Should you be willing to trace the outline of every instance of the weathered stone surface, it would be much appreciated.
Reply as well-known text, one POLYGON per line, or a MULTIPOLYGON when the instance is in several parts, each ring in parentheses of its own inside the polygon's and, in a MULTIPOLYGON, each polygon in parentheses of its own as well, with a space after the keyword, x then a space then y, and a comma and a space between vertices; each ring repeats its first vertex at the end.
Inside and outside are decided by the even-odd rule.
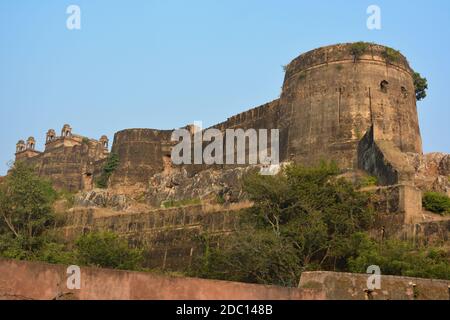
POLYGON ((423 155, 408 153, 408 162, 415 167, 415 178, 414 176, 415 185, 424 191, 434 191, 448 194, 450 197, 450 176, 449 172, 450 160, 450 155, 442 153, 432 153, 423 155))
POLYGON ((288 288, 223 281, 178 277, 172 277, 142 272, 132 272, 84 267, 81 268, 81 290, 70 290, 66 288, 67 276, 67 266, 8 260, 0 260, 0 300, 58 300, 62 299, 71 300, 312 300, 319 300, 324 298, 324 294, 313 289, 288 288))
POLYGON ((414 185, 414 169, 412 165, 408 163, 408 159, 406 153, 402 153, 399 148, 394 145, 392 141, 380 140, 375 142, 373 126, 364 136, 359 143, 358 148, 358 164, 359 168, 364 170, 377 177, 380 184, 385 185, 405 184, 414 185))
POLYGON ((44 152, 38 152, 29 149, 16 153, 16 161, 23 161, 35 167, 39 175, 50 179, 56 189, 69 191, 73 192, 83 190, 89 190, 93 188, 95 176, 99 174, 104 161, 108 155, 107 145, 105 140, 99 141, 74 134, 64 131, 64 129, 71 126, 65 125, 63 129, 64 136, 50 136, 47 132, 47 141, 44 152))
POLYGON ((299 288, 313 288, 317 290, 325 292, 326 300, 449 300, 449 295, 448 288, 450 285, 450 281, 385 275, 381 275, 381 289, 376 289, 368 292, 367 283, 370 275, 366 274, 361 274, 330 272, 303 272, 300 281, 299 288))
POLYGON ((252 171, 260 169, 251 167, 238 167, 238 168, 219 170, 212 169, 206 170, 190 175, 185 168, 168 174, 163 173, 154 175, 150 180, 149 187, 146 196, 149 203, 155 206, 159 206, 163 202, 169 200, 196 199, 211 200, 213 201, 217 200, 224 203, 231 203, 243 200, 242 182, 241 180, 244 175, 252 171))
POLYGON ((351 43, 320 48, 306 53, 295 59, 288 65, 280 101, 280 116, 279 127, 287 133, 281 135, 287 136, 288 144, 287 155, 302 163, 314 164, 322 159, 335 160, 342 168, 355 168, 357 163, 357 144, 370 127, 374 126, 374 141, 390 141, 402 152, 422 152, 412 74, 406 59, 402 55, 394 62, 387 63, 383 56, 386 47, 375 45, 369 46, 365 54, 356 60, 351 54, 351 43), (382 90, 381 84, 384 80, 390 84, 388 90, 382 90))
POLYGON ((51 265, 42 263, 5 260, 0 260, 0 299, 13 300, 21 299, 40 300, 56 300, 60 299, 81 300, 260 300, 405 300, 449 300, 448 288, 450 281, 403 277, 382 275, 381 282, 382 288, 368 292, 367 287, 367 282, 369 275, 331 272, 304 272, 301 277, 299 288, 290 288, 223 281, 176 277, 171 277, 141 272, 132 272, 81 267, 81 290, 68 290, 65 285, 67 278, 67 266, 59 265, 51 265))
POLYGON ((439 167, 439 171, 440 175, 446 176, 450 177, 450 154, 449 156, 448 154, 444 156, 440 162, 439 167))
POLYGON ((239 210, 250 204, 232 204, 228 206, 194 205, 182 207, 131 212, 119 212, 102 208, 74 208, 68 212, 66 226, 61 231, 67 240, 73 240, 81 233, 95 230, 112 231, 127 239, 132 246, 143 245, 148 249, 146 263, 146 267, 177 270, 183 270, 190 265, 193 257, 201 253, 197 248, 198 243, 194 240, 205 231, 212 235, 221 235, 236 230, 236 226, 239 210))
POLYGON ((113 193, 100 189, 94 189, 94 190, 86 192, 81 193, 75 196, 74 205, 82 207, 98 207, 111 208, 115 210, 125 210, 130 207, 131 199, 127 198, 127 196, 113 193))

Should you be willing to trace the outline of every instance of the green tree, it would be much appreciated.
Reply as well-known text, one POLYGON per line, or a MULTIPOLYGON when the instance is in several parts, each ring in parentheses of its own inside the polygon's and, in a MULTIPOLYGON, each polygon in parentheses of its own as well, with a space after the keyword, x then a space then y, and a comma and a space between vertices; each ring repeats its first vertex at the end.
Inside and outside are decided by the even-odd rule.
POLYGON ((414 72, 413 77, 415 89, 416 99, 418 101, 423 100, 427 95, 426 90, 427 92, 428 87, 428 83, 426 78, 422 77, 419 72, 414 72))
POLYGON ((379 266, 383 274, 427 278, 445 279, 450 280, 450 252, 444 248, 434 247, 425 248, 406 241, 392 239, 388 240, 380 245, 371 239, 366 235, 362 235, 355 246, 356 250, 354 257, 349 258, 349 270, 352 272, 365 273, 368 266, 373 265, 379 266))
POLYGON ((191 270, 193 275, 231 280, 283 285, 297 285, 300 273, 305 270, 327 269, 332 270, 345 270, 347 266, 347 259, 354 254, 352 242, 353 235, 370 227, 373 220, 373 214, 368 205, 369 198, 367 194, 356 191, 350 183, 336 177, 338 170, 334 165, 323 164, 314 168, 306 168, 294 165, 285 168, 283 172, 275 176, 250 175, 244 179, 244 188, 250 200, 255 203, 254 207, 243 212, 239 231, 221 240, 221 247, 205 249, 206 253, 191 270))
POLYGON ((350 45, 350 52, 351 54, 354 58, 354 62, 355 62, 364 54, 365 54, 368 49, 370 45, 370 43, 359 41, 361 42, 356 42, 350 45))
POLYGON ((130 248, 126 240, 120 238, 114 233, 105 231, 103 232, 92 232, 81 236, 76 240, 75 245, 76 255, 79 263, 83 265, 126 270, 138 270, 142 267, 143 257, 143 250, 130 248))
POLYGON ((96 181, 96 184, 98 188, 106 188, 108 187, 108 183, 111 176, 117 168, 118 167, 120 162, 119 157, 116 153, 111 153, 107 159, 103 167, 101 175, 100 175, 96 181))
POLYGON ((43 246, 46 241, 45 236, 46 230, 52 226, 54 222, 54 215, 52 206, 55 200, 57 195, 49 182, 38 177, 35 173, 32 167, 17 161, 5 180, 0 186, 0 253, 6 257, 23 259, 34 255, 43 246))
POLYGON ((423 197, 423 207, 428 210, 432 212, 437 213, 442 215, 450 213, 450 198, 445 194, 443 194, 435 192, 426 192, 423 197))

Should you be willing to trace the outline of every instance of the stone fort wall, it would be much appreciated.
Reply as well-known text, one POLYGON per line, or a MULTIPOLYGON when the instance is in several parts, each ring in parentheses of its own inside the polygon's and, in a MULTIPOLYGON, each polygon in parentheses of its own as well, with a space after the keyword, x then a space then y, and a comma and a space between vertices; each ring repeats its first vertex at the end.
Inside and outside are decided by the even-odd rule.
MULTIPOLYGON (((391 49, 377 45, 368 45, 364 54, 356 58, 352 54, 352 44, 343 44, 316 49, 306 53, 293 60, 287 67, 281 98, 229 118, 224 122, 211 127, 224 131, 228 129, 280 129, 280 161, 295 161, 307 165, 316 164, 322 160, 334 160, 340 167, 352 169, 361 168, 367 170, 371 166, 359 161, 358 146, 365 135, 372 129, 372 141, 383 145, 387 141, 394 157, 388 160, 395 162, 395 154, 404 154, 408 152, 423 154, 416 106, 415 89, 411 69, 405 57, 391 49)), ((115 178, 116 182, 148 181, 148 176, 163 169, 164 158, 170 155, 170 134, 166 131, 149 130, 149 137, 144 129, 120 131, 116 136, 113 147, 125 161, 120 171, 115 178), (132 140, 125 137, 137 137, 132 140)), ((375 168, 368 171, 386 181, 380 171, 375 168)), ((198 165, 196 171, 204 169, 198 165)), ((399 172, 406 168, 400 167, 399 172)))
POLYGON ((411 70, 406 59, 398 53, 389 59, 385 56, 392 50, 378 45, 370 45, 362 55, 356 58, 352 53, 353 44, 343 44, 316 49, 304 54, 295 59, 288 65, 280 102, 280 127, 287 131, 288 153, 292 158, 302 163, 315 163, 320 159, 333 159, 343 168, 357 168, 357 144, 368 130, 374 127, 374 141, 392 141, 394 146, 401 152, 409 152, 422 153, 421 141, 416 106, 415 89, 411 70))
POLYGON ((18 142, 16 152, 16 161, 23 161, 35 167, 39 175, 50 179, 56 189, 73 192, 90 189, 94 188, 94 176, 99 175, 103 164, 108 155, 108 139, 105 135, 98 140, 92 139, 78 135, 72 133, 72 128, 68 125, 64 125, 60 136, 56 136, 55 131, 50 129, 47 134, 45 148, 43 152, 35 150, 35 139, 31 136, 25 144, 22 140, 18 142))
MULTIPOLYGON (((212 127, 223 131, 227 129, 280 129, 280 161, 295 161, 307 165, 315 164, 322 160, 334 160, 340 167, 352 169, 362 168, 378 176, 381 171, 363 162, 369 157, 358 157, 358 144, 371 128, 374 143, 389 141, 391 154, 422 153, 421 139, 419 129, 412 71, 405 57, 389 48, 372 44, 368 45, 362 55, 357 57, 352 54, 353 44, 342 44, 316 49, 301 55, 287 66, 281 98, 234 116, 212 127)), ((146 185, 150 177, 165 170, 170 170, 171 130, 139 129, 127 129, 115 133, 112 151, 119 155, 120 164, 111 180, 111 185, 146 185)), ((78 151, 79 144, 73 145, 74 151, 69 150, 72 145, 65 143, 66 148, 59 153, 46 150, 43 154, 31 153, 24 158, 49 169, 41 169, 40 173, 54 180, 57 187, 64 187, 71 190, 86 190, 90 183, 83 183, 84 177, 74 177, 78 173, 83 174, 85 164, 90 165, 105 158, 101 155, 91 156, 90 152, 78 151)), ((197 165, 187 169, 195 172, 206 168, 197 165)))

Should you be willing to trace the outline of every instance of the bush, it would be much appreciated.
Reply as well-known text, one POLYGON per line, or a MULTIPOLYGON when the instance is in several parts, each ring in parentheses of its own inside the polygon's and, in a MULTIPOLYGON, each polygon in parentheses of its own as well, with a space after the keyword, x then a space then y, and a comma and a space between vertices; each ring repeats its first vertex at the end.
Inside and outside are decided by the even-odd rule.
POLYGON ((428 87, 427 79, 421 76, 419 72, 414 72, 413 77, 415 89, 416 100, 419 101, 424 99, 427 95, 426 91, 428 87))
POLYGON ((441 248, 420 248, 408 242, 399 240, 389 240, 380 245, 366 236, 359 239, 360 241, 356 247, 358 247, 355 257, 349 259, 349 268, 351 272, 361 273, 365 273, 367 268, 371 265, 375 265, 379 266, 383 274, 414 277, 442 279, 450 280, 450 266, 449 262, 450 256, 449 252, 441 248))
POLYGON ((102 172, 100 176, 96 181, 96 186, 99 188, 103 188, 103 189, 108 187, 108 183, 111 176, 117 168, 118 167, 120 162, 119 157, 116 153, 111 153, 107 159, 103 167, 102 172))
POLYGON ((77 258, 80 264, 84 265, 125 270, 139 270, 142 268, 143 256, 143 252, 142 250, 130 248, 126 240, 119 238, 119 236, 111 232, 93 232, 80 236, 75 242, 77 258))
POLYGON ((75 197, 76 193, 64 190, 58 192, 58 199, 63 200, 65 200, 67 203, 67 207, 70 208, 74 206, 75 201, 75 197))
POLYGON ((35 260, 41 261, 54 264, 64 264, 68 265, 77 263, 76 258, 73 251, 67 250, 66 246, 62 243, 49 241, 44 243, 44 244, 37 254, 35 260))
POLYGON ((401 52, 392 48, 386 47, 385 51, 383 52, 383 56, 385 59, 387 63, 393 63, 399 61, 401 57, 401 52))
POLYGON ((201 204, 201 200, 198 198, 194 198, 192 199, 172 200, 167 200, 162 202, 162 207, 167 208, 171 208, 187 206, 192 205, 197 205, 201 204))
POLYGON ((443 215, 446 214, 450 213, 450 199, 447 195, 434 192, 426 192, 423 197, 423 206, 426 210, 443 215))
POLYGON ((350 45, 350 52, 352 56, 353 56, 355 61, 359 59, 367 50, 370 44, 365 42, 357 42, 350 45))
POLYGON ((258 174, 252 174, 244 178, 244 189, 256 206, 244 210, 240 222, 239 231, 219 240, 220 246, 214 246, 207 242, 202 243, 205 254, 192 264, 191 275, 209 278, 288 286, 297 286, 301 271, 326 269, 337 270, 346 270, 346 258, 353 252, 350 240, 355 232, 368 229, 373 219, 372 211, 368 206, 368 197, 366 193, 357 192, 351 184, 342 179, 337 179, 338 168, 332 164, 323 164, 319 167, 307 168, 294 165, 286 167, 281 173, 275 176, 262 176, 258 174))
POLYGON ((359 181, 359 185, 362 187, 367 187, 374 186, 378 185, 378 178, 374 176, 368 176, 363 178, 359 181))
POLYGON ((55 217, 52 206, 57 196, 49 181, 42 179, 36 175, 33 168, 17 161, 9 174, 0 186, 0 255, 11 258, 24 259, 34 256, 45 242, 45 233, 54 225, 55 217))

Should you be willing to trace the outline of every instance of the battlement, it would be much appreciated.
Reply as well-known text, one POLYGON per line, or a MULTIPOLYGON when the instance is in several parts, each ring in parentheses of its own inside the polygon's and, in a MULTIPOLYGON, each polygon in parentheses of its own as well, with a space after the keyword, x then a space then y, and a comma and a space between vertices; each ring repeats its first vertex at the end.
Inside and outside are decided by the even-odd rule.
MULTIPOLYGON (((225 121, 218 124, 212 126, 211 128, 215 128, 224 131, 227 129, 238 127, 247 128, 254 128, 258 126, 252 125, 256 123, 260 120, 266 119, 274 114, 278 110, 279 104, 279 99, 273 101, 238 114, 233 116, 229 118, 225 121)), ((274 118, 273 123, 276 122, 274 118)))
POLYGON ((350 63, 360 62, 386 66, 386 64, 412 74, 413 72, 406 58, 398 51, 388 47, 376 44, 359 42, 361 43, 350 43, 331 45, 312 50, 300 55, 287 65, 286 70, 286 80, 300 72, 323 66, 327 66, 331 64, 350 63), (359 51, 359 55, 355 57, 355 51, 359 51))

